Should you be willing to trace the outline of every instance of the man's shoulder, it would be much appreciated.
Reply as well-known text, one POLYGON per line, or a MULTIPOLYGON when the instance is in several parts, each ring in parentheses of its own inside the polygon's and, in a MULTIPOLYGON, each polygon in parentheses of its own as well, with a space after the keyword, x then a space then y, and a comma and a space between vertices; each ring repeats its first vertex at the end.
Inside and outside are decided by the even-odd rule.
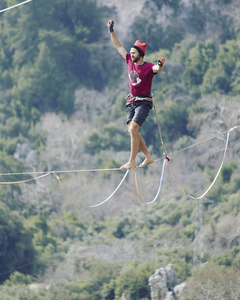
POLYGON ((126 56, 126 62, 132 61, 131 60, 131 58, 130 53, 127 53, 126 56))
POLYGON ((144 61, 145 65, 149 67, 155 66, 154 65, 154 64, 150 62, 144 61))

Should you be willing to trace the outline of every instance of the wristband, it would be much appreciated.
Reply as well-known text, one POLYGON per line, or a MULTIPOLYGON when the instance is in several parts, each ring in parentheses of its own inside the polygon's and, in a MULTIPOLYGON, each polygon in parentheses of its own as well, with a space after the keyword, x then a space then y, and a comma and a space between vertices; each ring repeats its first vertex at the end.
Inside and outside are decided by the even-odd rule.
POLYGON ((165 58, 159 58, 158 61, 158 66, 159 64, 161 68, 162 67, 165 61, 165 58))
POLYGON ((109 33, 114 32, 113 25, 114 27, 114 22, 113 20, 109 27, 109 33))

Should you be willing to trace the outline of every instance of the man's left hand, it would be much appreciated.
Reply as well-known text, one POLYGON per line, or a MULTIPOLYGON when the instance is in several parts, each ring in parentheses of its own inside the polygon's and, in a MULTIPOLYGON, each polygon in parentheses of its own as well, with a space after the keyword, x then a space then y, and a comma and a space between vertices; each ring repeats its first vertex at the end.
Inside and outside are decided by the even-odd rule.
POLYGON ((159 58, 157 62, 160 67, 163 67, 164 61, 165 63, 165 58, 159 58))

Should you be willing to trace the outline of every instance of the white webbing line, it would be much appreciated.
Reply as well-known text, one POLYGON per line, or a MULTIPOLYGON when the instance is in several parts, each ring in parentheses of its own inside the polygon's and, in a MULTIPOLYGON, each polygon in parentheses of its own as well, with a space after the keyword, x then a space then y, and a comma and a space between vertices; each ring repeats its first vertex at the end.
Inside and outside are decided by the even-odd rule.
POLYGON ((217 179, 223 166, 226 154, 228 147, 230 132, 234 130, 236 128, 232 128, 228 131, 227 135, 225 148, 224 153, 221 164, 215 177, 213 181, 208 188, 202 195, 198 197, 194 197, 190 195, 187 195, 191 198, 197 200, 195 199, 199 200, 203 198, 209 191, 212 187, 217 179))
POLYGON ((7 11, 20 6, 32 1, 33 0, 28 0, 23 2, 22 2, 13 6, 6 8, 2 10, 0 10, 0 13, 7 11))
POLYGON ((108 201, 116 192, 122 184, 129 172, 129 170, 127 170, 124 176, 121 181, 117 187, 109 197, 100 203, 95 205, 89 206, 87 207, 91 207, 91 208, 100 206, 101 205, 108 201))
POLYGON ((164 159, 162 168, 162 172, 161 175, 158 189, 157 193, 155 197, 152 201, 145 203, 147 204, 151 204, 155 202, 158 197, 159 194, 161 189, 163 179, 164 171, 166 160, 167 159, 164 159))

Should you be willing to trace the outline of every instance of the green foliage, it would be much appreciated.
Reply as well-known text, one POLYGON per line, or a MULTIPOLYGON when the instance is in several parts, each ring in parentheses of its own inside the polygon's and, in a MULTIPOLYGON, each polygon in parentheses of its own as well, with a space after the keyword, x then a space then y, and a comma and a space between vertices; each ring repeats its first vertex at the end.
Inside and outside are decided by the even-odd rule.
POLYGON ((159 10, 161 10, 162 6, 165 5, 173 8, 177 10, 178 9, 180 4, 180 0, 175 0, 171 1, 167 0, 160 1, 156 0, 150 0, 146 1, 145 7, 146 6, 147 8, 148 6, 151 7, 151 4, 154 3, 158 9, 159 10))
POLYGON ((137 263, 132 263, 126 266, 122 270, 120 275, 117 280, 117 286, 116 293, 117 299, 120 298, 123 293, 125 293, 126 298, 131 300, 145 298, 150 299, 150 289, 148 286, 148 279, 153 272, 154 270, 152 265, 148 263, 146 264, 140 264, 136 262, 137 263))
POLYGON ((32 283, 33 279, 30 275, 26 275, 16 271, 10 275, 9 279, 4 282, 4 283, 6 286, 23 285, 27 285, 31 283, 32 283))
POLYGON ((206 20, 206 16, 202 8, 203 6, 193 3, 188 14, 186 22, 186 25, 190 26, 189 31, 190 29, 190 32, 198 34, 204 31, 205 30, 206 20))
MULTIPOLYGON (((13 210, 17 210, 22 209, 23 205, 24 204, 20 201, 19 196, 21 194, 21 190, 18 184, 7 184, 5 185, 1 185, 0 189, 1 201, 2 202, 6 204, 9 208, 13 210)), ((0 153, 0 172, 1 174, 8 173, 20 173, 24 171, 24 166, 21 162, 9 155, 2 151, 0 153)), ((0 179, 1 182, 12 182, 19 181, 19 176, 15 175, 11 175, 13 176, 6 178, 5 176, 1 176, 0 179)), ((21 176, 21 180, 31 179, 31 177, 26 175, 21 176)), ((9 149, 6 150, 9 151, 9 149)))
MULTIPOLYGON (((166 27, 161 24, 157 24, 157 14, 152 12, 151 17, 143 18, 141 15, 141 18, 137 18, 131 28, 132 32, 132 36, 137 36, 139 39, 148 43, 148 51, 152 52, 157 51, 161 48, 162 49, 172 49, 175 43, 181 41, 183 35, 182 30, 184 29, 180 26, 176 28, 170 24, 166 27)), ((129 41, 130 47, 131 45, 129 41)))
POLYGON ((238 248, 234 248, 230 251, 225 252, 221 255, 214 255, 212 259, 213 262, 221 266, 222 265, 228 267, 232 266, 232 264, 234 264, 234 261, 236 257, 238 261, 239 259, 239 254, 240 250, 238 248))
POLYGON ((1 263, 0 268, 0 280, 3 281, 8 278, 11 273, 17 270, 25 274, 30 274, 34 272, 36 267, 37 260, 37 256, 32 241, 32 236, 31 232, 24 227, 22 220, 17 213, 10 212, 5 206, 1 206, 0 211, 0 237, 1 235, 0 246, 1 249, 0 258, 1 263))
POLYGON ((176 206, 166 217, 166 223, 172 226, 178 225, 177 224, 181 218, 182 214, 178 207, 176 206))
MULTIPOLYGON (((214 186, 211 190, 209 194, 209 199, 213 199, 217 202, 225 203, 224 204, 224 209, 225 213, 238 213, 239 211, 239 207, 237 199, 238 199, 240 186, 238 173, 237 168, 237 166, 235 162, 223 166, 221 173, 221 180, 217 181, 214 186)), ((208 170, 210 178, 210 182, 214 178, 215 174, 211 168, 205 168, 205 171, 208 170)))
POLYGON ((85 147, 86 151, 92 155, 96 154, 97 153, 102 150, 106 150, 119 151, 128 150, 129 138, 129 137, 126 131, 123 132, 121 128, 117 128, 116 123, 112 123, 103 127, 102 132, 101 132, 97 129, 93 129, 93 130, 89 137, 87 143, 86 141, 85 147))
POLYGON ((180 136, 188 134, 187 126, 188 120, 188 113, 186 109, 186 105, 184 103, 180 102, 174 102, 165 106, 165 109, 160 111, 160 123, 161 127, 163 130, 163 136, 164 140, 168 141, 172 141, 178 139, 180 136))
POLYGON ((233 300, 239 298, 240 294, 238 283, 240 276, 238 271, 211 263, 207 263, 196 271, 191 281, 189 282, 184 290, 183 296, 185 300, 197 300, 204 299, 208 297, 212 299, 233 300))
MULTIPOLYGON (((2 43, 0 58, 0 64, 2 80, 1 81, 5 88, 10 88, 12 80, 13 94, 13 105, 16 106, 16 110, 18 117, 31 118, 31 108, 33 107, 42 112, 52 110, 57 111, 62 111, 67 114, 71 114, 73 110, 74 92, 79 85, 86 84, 102 90, 107 81, 106 73, 110 65, 105 62, 107 57, 103 55, 104 51, 97 57, 98 63, 95 63, 96 57, 96 51, 100 52, 97 44, 102 35, 102 13, 101 8, 98 8, 95 1, 68 1, 58 0, 52 6, 48 1, 43 0, 40 6, 36 3, 32 3, 23 10, 18 11, 18 15, 13 9, 12 14, 6 14, 2 20, 2 25, 3 29, 0 35, 0 43, 2 43), (99 57, 103 60, 99 64, 99 57)), ((116 62, 112 65, 116 66, 116 62)))
POLYGON ((90 272, 89 275, 91 279, 93 286, 95 286, 95 290, 99 290, 100 291, 102 286, 108 283, 113 279, 117 277, 119 272, 120 268, 118 263, 103 261, 97 262, 99 261, 92 261, 90 268, 90 272))
POLYGON ((227 41, 226 44, 220 46, 220 50, 215 59, 210 65, 204 76, 202 87, 203 93, 212 93, 218 91, 218 92, 227 93, 234 92, 231 87, 235 87, 236 83, 236 77, 234 74, 235 68, 238 67, 237 63, 239 60, 240 55, 239 54, 239 43, 233 40, 231 41, 227 41))
POLYGON ((210 42, 205 46, 202 43, 198 42, 195 47, 191 48, 189 53, 189 57, 186 59, 185 68, 184 74, 183 74, 185 82, 187 86, 187 88, 191 88, 196 85, 197 86, 201 85, 203 80, 203 78, 208 67, 209 62, 214 58, 215 53, 214 44, 210 42))
POLYGON ((231 179, 231 177, 235 169, 236 171, 237 167, 236 163, 233 162, 228 165, 223 166, 222 171, 221 169, 221 174, 222 182, 225 183, 229 183, 231 179))
POLYGON ((188 238, 192 241, 194 240, 195 228, 196 227, 192 224, 187 226, 185 227, 187 228, 184 228, 183 232, 186 236, 188 238))
MULTIPOLYGON (((46 214, 32 216, 23 212, 29 210, 24 203, 26 192, 23 196, 19 185, 3 185, 0 191, 1 203, 5 203, 13 212, 9 211, 3 204, 0 210, 1 220, 1 281, 9 278, 0 288, 1 298, 8 300, 22 299, 27 300, 58 299, 70 300, 93 299, 120 299, 123 292, 128 299, 150 299, 148 280, 155 267, 150 262, 153 256, 158 268, 171 262, 176 270, 179 282, 189 280, 193 270, 192 265, 194 230, 194 206, 178 196, 150 206, 135 207, 113 216, 110 206, 96 212, 99 219, 92 216, 96 213, 85 209, 80 211, 69 205, 66 212, 62 207, 61 196, 54 189, 54 197, 50 193, 46 200, 51 208, 46 214), (35 280, 26 274, 32 274, 39 280, 52 280, 53 284, 48 287, 37 285, 38 292, 28 286, 35 280), (28 219, 19 217, 22 212, 28 219), (36 260, 39 255, 42 263, 36 260), (134 259, 142 260, 137 264, 134 259)), ((0 16, 0 149, 1 153, 0 168, 1 173, 23 172, 25 167, 33 169, 42 165, 37 162, 31 165, 21 163, 13 157, 18 143, 29 143, 41 150, 48 140, 37 132, 36 125, 46 111, 63 112, 71 117, 74 107, 74 94, 77 89, 83 87, 105 91, 105 86, 109 83, 106 92, 117 94, 116 101, 112 99, 100 109, 94 104, 103 99, 82 99, 80 116, 86 136, 79 132, 80 142, 79 161, 86 159, 102 168, 114 168, 119 166, 119 152, 129 151, 129 138, 127 130, 117 125, 122 121, 125 108, 125 87, 115 89, 121 70, 120 57, 114 54, 109 55, 108 43, 104 36, 105 17, 109 10, 98 6, 96 1, 74 0, 60 0, 52 1, 42 0, 30 4, 0 16), (106 156, 114 150, 114 159, 106 156), (87 155, 81 158, 82 151, 87 155), (112 108, 105 110, 108 104, 112 108)), ((197 135, 200 127, 195 118, 197 114, 204 114, 203 95, 219 93, 238 96, 240 89, 239 43, 233 30, 234 25, 229 17, 224 16, 226 4, 231 4, 229 0, 217 0, 214 11, 210 4, 202 5, 190 4, 189 11, 180 0, 166 1, 148 0, 144 7, 147 17, 135 18, 128 37, 130 47, 136 38, 147 42, 150 55, 145 59, 154 63, 159 56, 167 58, 164 70, 153 82, 153 92, 164 140, 177 150, 191 143, 191 133, 197 135), (169 14, 158 18, 167 10, 169 14), (214 36, 214 40, 209 40, 208 36, 214 36)), ((220 177, 208 197, 215 200, 215 207, 211 209, 203 221, 212 223, 208 242, 212 245, 218 241, 217 223, 223 214, 239 215, 240 210, 239 197, 240 181, 236 163, 231 163, 223 167, 220 177)), ((238 234, 229 243, 230 251, 213 256, 214 264, 192 277, 195 284, 185 299, 194 299, 211 281, 221 290, 223 299, 232 300, 223 279, 225 275, 229 285, 237 296, 237 288, 229 284, 235 280, 233 271, 240 267, 239 238, 238 234)), ((140 130, 148 145, 159 153, 160 143, 156 119, 152 116, 140 130)), ((40 198, 29 184, 29 204, 34 207, 40 198)), ((211 181, 216 173, 213 168, 201 166, 205 176, 211 181)), ((204 260, 211 260, 211 253, 206 250, 204 260)), ((213 300, 217 292, 209 289, 210 296, 213 300)), ((0 8, 6 7, 10 2, 1 1, 0 8)), ((222 248, 229 244, 222 238, 222 248)), ((19 176, 11 176, 12 181, 19 180, 19 176)), ((101 177, 111 181, 111 176, 105 175, 101 177)), ((126 197, 132 199, 132 195, 125 191, 126 197)), ((148 184, 152 180, 144 178, 148 184)))

